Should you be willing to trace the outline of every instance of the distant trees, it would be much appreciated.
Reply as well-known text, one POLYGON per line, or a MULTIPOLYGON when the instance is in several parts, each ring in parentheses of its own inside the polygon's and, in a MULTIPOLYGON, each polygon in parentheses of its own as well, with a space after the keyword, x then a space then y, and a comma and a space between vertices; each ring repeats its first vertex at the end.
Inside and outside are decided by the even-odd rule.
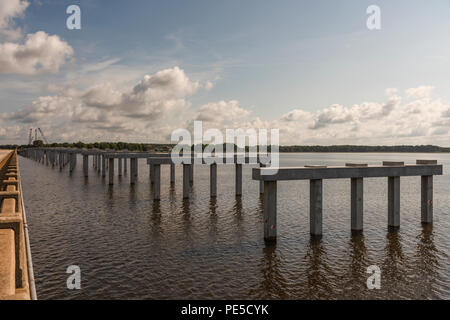
MULTIPOLYGON (((407 152, 411 153, 450 152, 450 147, 442 147, 431 145, 419 145, 413 146, 409 145, 389 146, 371 146, 349 145, 342 145, 320 146, 279 146, 279 152, 357 152, 361 153, 366 152, 407 152)), ((73 143, 63 142, 65 143, 53 143, 49 145, 45 145, 42 140, 35 140, 32 146, 26 145, 19 146, 17 145, 0 145, 0 149, 14 149, 18 147, 22 148, 35 147, 55 147, 96 149, 107 150, 126 150, 139 152, 142 151, 169 152, 174 146, 173 144, 153 144, 139 143, 117 142, 106 142, 84 143, 80 141, 73 143)), ((230 149, 238 150, 237 145, 232 145, 230 149)), ((223 151, 226 151, 226 144, 223 144, 223 151)), ((192 145, 190 150, 194 150, 194 145, 192 145)), ((244 150, 249 151, 248 145, 244 150)), ((267 146, 267 150, 270 151, 270 146, 267 146)), ((207 145, 202 145, 203 150, 207 145)))

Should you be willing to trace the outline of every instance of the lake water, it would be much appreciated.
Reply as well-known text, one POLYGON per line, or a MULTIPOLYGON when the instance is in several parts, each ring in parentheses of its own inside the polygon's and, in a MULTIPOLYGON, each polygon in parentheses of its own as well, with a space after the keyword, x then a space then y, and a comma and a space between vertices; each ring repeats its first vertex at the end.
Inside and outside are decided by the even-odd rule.
MULTIPOLYGON (((148 170, 144 160, 140 160, 138 184, 130 187, 129 176, 117 177, 112 187, 89 165, 89 178, 85 179, 82 173, 82 161, 79 157, 76 171, 70 176, 67 168, 62 171, 19 157, 38 298, 43 299, 410 299, 450 299, 450 180, 448 174, 434 178, 434 226, 422 226, 420 220, 420 177, 401 178, 401 229, 394 234, 387 231, 387 178, 364 179, 364 236, 352 237, 350 230, 350 180, 324 180, 323 238, 319 241, 311 241, 309 233, 309 181, 287 181, 278 183, 278 239, 276 245, 268 246, 263 241, 262 198, 259 194, 259 182, 251 180, 251 167, 243 166, 243 196, 237 199, 234 194, 234 165, 218 166, 218 197, 212 201, 209 196, 209 167, 196 165, 191 199, 182 200, 182 169, 177 166, 175 187, 170 187, 168 166, 162 166, 161 202, 152 202, 148 170), (81 269, 81 290, 67 290, 68 265, 78 265, 81 269), (368 290, 366 284, 369 275, 366 271, 371 264, 381 268, 381 290, 368 290)), ((331 154, 310 153, 306 154, 282 154, 281 166, 302 166, 306 164, 342 165, 349 161, 378 164, 383 160, 396 160, 414 164, 416 159, 436 159, 444 165, 444 174, 450 167, 450 154, 383 154, 379 153, 331 154)))

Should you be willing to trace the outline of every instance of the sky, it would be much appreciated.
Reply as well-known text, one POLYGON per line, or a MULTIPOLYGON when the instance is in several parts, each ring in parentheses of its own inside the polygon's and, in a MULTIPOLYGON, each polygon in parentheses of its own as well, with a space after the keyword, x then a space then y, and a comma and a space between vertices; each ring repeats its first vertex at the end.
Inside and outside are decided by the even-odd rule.
POLYGON ((354 144, 371 145, 430 144, 450 146, 450 40, 450 2, 445 0, 424 1, 414 0, 380 1, 348 0, 332 1, 184 0, 152 1, 144 0, 120 1, 0 0, 0 144, 27 143, 29 128, 41 127, 50 142, 67 142, 120 141, 156 143, 170 142, 171 133, 178 128, 191 128, 194 120, 202 120, 204 128, 279 129, 281 145, 309 145, 354 144), (81 29, 67 29, 66 21, 70 15, 66 11, 70 5, 78 5, 81 11, 81 29), (366 24, 371 14, 366 11, 371 4, 380 7, 380 29, 370 30, 366 24))

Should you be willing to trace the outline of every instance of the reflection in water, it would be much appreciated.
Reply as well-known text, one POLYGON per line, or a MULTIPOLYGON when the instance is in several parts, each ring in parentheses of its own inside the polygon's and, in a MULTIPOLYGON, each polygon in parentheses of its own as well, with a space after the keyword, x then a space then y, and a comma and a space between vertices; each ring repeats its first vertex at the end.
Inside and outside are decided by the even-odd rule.
POLYGON ((439 286, 440 278, 437 270, 439 269, 440 265, 438 254, 434 241, 434 236, 432 224, 422 224, 422 232, 419 237, 416 249, 414 267, 419 275, 416 282, 417 286, 417 299, 434 298, 429 296, 429 292, 433 292, 432 288, 436 285, 439 286))
POLYGON ((381 287, 384 289, 390 294, 395 296, 398 285, 403 283, 405 286, 407 283, 405 277, 404 265, 405 261, 402 249, 401 240, 401 235, 398 231, 396 232, 389 232, 386 237, 387 241, 384 249, 385 257, 381 269, 382 274, 381 281, 381 287), (385 279, 389 279, 389 281, 385 281, 385 279))
POLYGON ((263 293, 263 299, 284 299, 288 298, 288 294, 286 292, 287 282, 283 274, 280 270, 282 263, 280 256, 277 253, 277 248, 275 244, 271 244, 273 245, 268 245, 263 248, 263 255, 260 262, 260 267, 262 278, 258 292, 263 293))
POLYGON ((304 259, 306 264, 307 282, 307 297, 313 299, 320 299, 332 297, 334 293, 334 288, 331 283, 334 276, 333 270, 328 266, 326 249, 323 245, 322 241, 312 238, 309 243, 308 249, 304 259))
POLYGON ((367 276, 366 271, 369 264, 367 257, 367 250, 364 237, 362 234, 351 236, 349 243, 349 253, 350 263, 349 267, 348 272, 344 272, 341 278, 343 283, 345 283, 344 287, 345 293, 345 298, 358 299, 359 292, 366 289, 366 280, 367 276))

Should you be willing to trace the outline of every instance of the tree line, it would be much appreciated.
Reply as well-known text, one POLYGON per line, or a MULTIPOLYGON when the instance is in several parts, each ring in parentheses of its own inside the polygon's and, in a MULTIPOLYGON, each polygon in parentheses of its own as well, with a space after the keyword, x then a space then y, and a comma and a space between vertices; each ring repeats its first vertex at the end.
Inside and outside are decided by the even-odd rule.
MULTIPOLYGON (((279 146, 279 152, 325 152, 355 152, 359 153, 370 152, 400 152, 411 153, 450 152, 450 147, 443 147, 432 145, 408 145, 386 146, 345 145, 334 145, 326 146, 317 145, 313 146, 279 146)), ((54 143, 46 145, 42 140, 35 140, 32 145, 0 145, 0 149, 30 148, 31 147, 52 147, 75 148, 110 150, 125 150, 143 152, 149 151, 158 152, 169 152, 176 144, 157 144, 139 143, 117 142, 106 142, 84 143, 80 141, 75 143, 54 143)), ((232 144, 231 148, 237 151, 237 146, 232 144)), ((226 144, 223 144, 223 151, 226 151, 226 144)), ((207 146, 206 144, 201 146, 203 150, 207 146)), ((244 151, 249 151, 248 145, 244 151)), ((266 149, 270 151, 270 145, 266 149)), ((191 148, 193 151, 194 147, 192 144, 191 148)))

